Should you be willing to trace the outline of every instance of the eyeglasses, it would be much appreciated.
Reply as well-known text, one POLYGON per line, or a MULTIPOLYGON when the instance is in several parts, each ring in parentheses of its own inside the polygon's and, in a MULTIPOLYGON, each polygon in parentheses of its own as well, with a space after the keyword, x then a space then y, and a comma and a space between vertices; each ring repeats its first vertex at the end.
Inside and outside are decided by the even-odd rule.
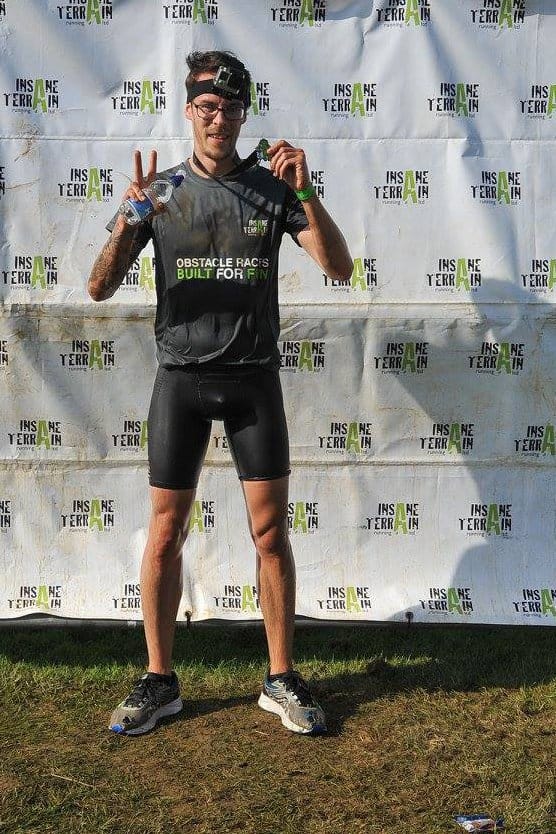
POLYGON ((212 102, 205 102, 198 104, 193 102, 196 109, 197 113, 201 119, 208 121, 216 117, 216 115, 220 110, 225 118, 232 121, 241 120, 245 114, 245 106, 241 103, 234 103, 224 106, 220 106, 212 102))

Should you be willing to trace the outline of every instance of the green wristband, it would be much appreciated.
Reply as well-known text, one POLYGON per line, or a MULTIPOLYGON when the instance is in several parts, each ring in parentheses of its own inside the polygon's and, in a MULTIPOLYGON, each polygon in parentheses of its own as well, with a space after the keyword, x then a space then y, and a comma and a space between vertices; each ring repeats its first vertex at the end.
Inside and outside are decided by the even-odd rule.
POLYGON ((315 196, 316 196, 316 191, 312 183, 302 190, 296 190, 295 192, 299 200, 303 202, 308 200, 315 196))

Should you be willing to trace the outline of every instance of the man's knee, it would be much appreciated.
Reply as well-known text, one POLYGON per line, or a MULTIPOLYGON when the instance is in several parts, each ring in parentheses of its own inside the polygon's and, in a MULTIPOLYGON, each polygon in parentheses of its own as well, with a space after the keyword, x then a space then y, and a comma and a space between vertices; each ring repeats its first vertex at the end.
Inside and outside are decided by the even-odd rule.
POLYGON ((287 557, 289 553, 289 539, 287 529, 287 524, 274 524, 258 530, 253 528, 253 538, 257 552, 262 559, 267 558, 280 558, 287 557))
POLYGON ((150 531, 151 546, 153 554, 162 557, 171 557, 180 553, 187 536, 188 528, 188 518, 173 512, 157 512, 152 515, 150 531))

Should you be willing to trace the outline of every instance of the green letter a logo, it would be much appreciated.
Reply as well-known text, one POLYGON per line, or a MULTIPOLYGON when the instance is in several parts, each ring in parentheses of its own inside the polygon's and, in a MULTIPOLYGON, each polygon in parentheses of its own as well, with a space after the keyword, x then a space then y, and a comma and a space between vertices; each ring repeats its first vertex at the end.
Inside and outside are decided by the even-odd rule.
POLYGON ((541 589, 541 610, 543 614, 549 613, 556 618, 556 608, 549 588, 546 589, 541 589))
POLYGON ((487 524, 487 533, 493 532, 499 536, 501 532, 500 523, 499 512, 498 508, 496 504, 490 504, 488 509, 487 524))
POLYGON ((452 423, 450 426, 450 430, 447 448, 448 453, 454 452, 461 453, 462 449, 461 442, 461 429, 460 424, 456 423, 452 423))
POLYGON ((101 512, 100 503, 100 499, 92 499, 90 504, 89 519, 89 529, 92 529, 95 525, 99 531, 102 531, 104 528, 101 512))
POLYGON ((402 199, 407 203, 409 199, 415 204, 418 202, 415 178, 415 174, 413 170, 408 170, 404 172, 403 194, 402 199))
POLYGON ((97 24, 101 24, 101 19, 100 0, 87 0, 86 20, 89 24, 93 22, 93 18, 97 24))
POLYGON ((307 19, 309 26, 314 26, 314 13, 313 0, 301 0, 301 5, 300 16, 299 21, 302 26, 307 19))
POLYGON ((456 588, 452 587, 447 589, 447 595, 448 611, 451 613, 464 614, 461 606, 459 597, 456 588))
POLYGON ((407 26, 412 21, 416 26, 420 25, 419 0, 407 0, 405 14, 405 22, 407 26))
POLYGON ((506 373, 511 373, 511 364, 509 343, 505 342, 501 342, 499 347, 499 351, 496 364, 496 369, 502 371, 500 370, 505 370, 506 373))
POLYGON ((465 290, 470 291, 470 286, 466 259, 462 258, 457 260, 456 273, 456 289, 463 287, 465 290))
POLYGON ((207 23, 207 18, 206 13, 205 4, 204 0, 194 0, 193 7, 193 21, 198 23, 199 17, 203 23, 207 23))
POLYGON ((89 173, 86 198, 88 200, 96 199, 98 201, 102 201, 102 195, 98 168, 94 167, 89 169, 89 173))
POLYGON ((141 423, 140 442, 140 448, 144 449, 148 442, 148 421, 144 419, 141 423))
POLYGON ((47 450, 51 448, 51 443, 47 422, 46 420, 39 420, 38 422, 36 440, 36 447, 44 446, 47 450))
POLYGON ((102 354, 100 343, 100 341, 96 339, 93 339, 90 344, 89 361, 89 368, 93 368, 96 367, 100 369, 104 368, 103 367, 102 354))
POLYGON ((32 108, 36 111, 40 109, 43 113, 47 113, 47 105, 44 79, 39 78, 34 81, 33 90, 32 108))
POLYGON ((367 290, 367 286, 365 273, 363 265, 363 258, 355 258, 353 262, 353 270, 351 278, 351 285, 352 289, 356 289, 367 290))
POLYGON ((147 79, 142 80, 142 87, 140 103, 140 108, 141 112, 147 111, 153 115, 155 112, 155 108, 152 84, 152 80, 147 79))
POLYGON ((242 588, 242 599, 241 608, 242 612, 248 611, 252 613, 256 613, 257 609, 256 602, 254 596, 252 587, 248 585, 244 585, 242 588))
POLYGON ((499 19, 499 26, 502 28, 504 24, 511 28, 513 27, 513 0, 501 0, 501 3, 499 19))
POLYGON ((31 287, 36 288, 38 284, 42 289, 46 289, 46 278, 44 262, 44 258, 41 256, 35 256, 33 259, 33 264, 31 278, 31 287))
POLYGON ((554 426, 551 424, 547 424, 544 430, 542 446, 541 451, 543 453, 547 453, 551 455, 556 455, 556 450, 555 437, 554 426))
POLYGON ((300 347, 299 361, 298 364, 299 370, 303 370, 314 371, 314 366, 311 348, 311 343, 308 341, 302 341, 300 347))
POLYGON ((304 503, 302 502, 296 502, 295 506, 293 524, 293 531, 296 532, 300 531, 303 533, 307 533, 308 529, 304 503))
POLYGON ((465 84, 461 83, 457 83, 456 88, 456 114, 458 115, 469 116, 468 109, 467 99, 465 91, 465 84))
POLYGON ((38 587, 37 594, 36 603, 37 607, 46 608, 50 607, 48 594, 48 590, 46 585, 41 585, 38 587))
POLYGON ((346 446, 346 451, 352 451, 357 453, 361 453, 361 446, 357 423, 350 423, 348 427, 346 446))
POLYGON ((364 100, 363 91, 361 83, 353 83, 350 110, 351 115, 355 115, 356 111, 359 111, 359 115, 363 116, 365 115, 364 100))
POLYGON ((360 613, 362 609, 356 593, 356 590, 354 586, 347 586, 346 589, 346 608, 347 612, 354 613, 360 613))
POLYGON ((497 196, 498 202, 503 202, 507 204, 511 202, 509 190, 508 176, 506 171, 499 171, 497 178, 497 196))
POLYGON ((407 534, 408 530, 406 509, 404 503, 397 503, 395 508, 394 531, 397 533, 401 532, 407 534))
POLYGON ((204 532, 204 523, 202 511, 201 502, 197 500, 193 502, 189 524, 189 531, 192 531, 196 528, 198 532, 204 532))

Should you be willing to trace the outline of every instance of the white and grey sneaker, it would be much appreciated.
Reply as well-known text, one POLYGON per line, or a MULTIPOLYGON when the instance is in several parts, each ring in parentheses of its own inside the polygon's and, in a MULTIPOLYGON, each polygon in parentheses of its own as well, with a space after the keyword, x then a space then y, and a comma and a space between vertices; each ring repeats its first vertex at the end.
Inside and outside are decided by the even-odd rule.
POLYGON ((109 729, 118 734, 135 735, 146 733, 154 727, 160 718, 179 713, 183 707, 177 676, 174 671, 168 676, 148 672, 135 682, 133 689, 126 699, 117 706, 111 717, 109 729))
POLYGON ((306 683, 296 671, 289 671, 277 678, 270 680, 268 674, 263 683, 263 688, 257 704, 263 709, 279 716, 284 726, 291 731, 302 734, 319 733, 326 732, 326 719, 322 709, 312 696, 306 683))

